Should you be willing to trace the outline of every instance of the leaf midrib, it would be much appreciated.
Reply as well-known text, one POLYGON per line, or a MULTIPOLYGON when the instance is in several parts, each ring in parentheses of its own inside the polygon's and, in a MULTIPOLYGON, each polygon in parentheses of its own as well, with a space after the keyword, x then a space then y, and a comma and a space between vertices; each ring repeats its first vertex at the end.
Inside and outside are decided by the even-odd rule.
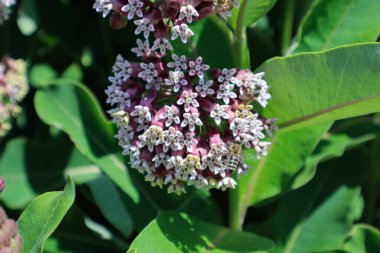
MULTIPOLYGON (((360 103, 365 102, 379 98, 380 98, 380 93, 375 95, 365 97, 348 102, 329 107, 324 109, 304 116, 287 121, 282 123, 278 125, 280 129, 281 128, 285 128, 311 120, 318 117, 343 108, 360 103)), ((380 107, 379 110, 380 112, 380 107)))

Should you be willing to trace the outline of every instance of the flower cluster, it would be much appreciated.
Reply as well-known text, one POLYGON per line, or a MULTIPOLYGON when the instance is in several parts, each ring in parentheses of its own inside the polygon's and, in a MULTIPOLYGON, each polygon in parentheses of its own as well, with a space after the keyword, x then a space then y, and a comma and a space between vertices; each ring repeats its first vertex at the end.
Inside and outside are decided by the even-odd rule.
POLYGON ((159 1, 141 0, 95 0, 93 7, 97 12, 101 12, 105 18, 111 11, 112 13, 110 20, 111 27, 118 29, 124 27, 129 19, 136 25, 135 35, 143 34, 144 41, 137 39, 138 48, 134 52, 140 57, 146 49, 150 49, 149 44, 149 37, 152 33, 155 39, 151 49, 165 56, 166 50, 174 50, 169 40, 175 40, 179 38, 183 43, 187 43, 188 39, 194 35, 189 26, 194 20, 199 20, 214 14, 219 14, 224 20, 231 15, 231 8, 239 6, 239 0, 163 0, 159 1))
POLYGON ((8 57, 4 57, 0 65, 0 137, 4 136, 11 127, 11 120, 15 117, 20 113, 21 109, 18 105, 27 93, 28 91, 28 83, 26 75, 26 65, 24 61, 20 60, 14 60, 8 57))
POLYGON ((0 239, 1 237, 0 246, 0 252, 15 253, 21 253, 22 244, 22 240, 21 236, 18 232, 17 223, 13 220, 8 218, 5 212, 1 206, 0 208, 0 239))
POLYGON ((0 0, 0 25, 6 20, 8 19, 11 11, 11 7, 16 4, 16 0, 0 0))
POLYGON ((112 69, 111 84, 106 91, 108 97, 107 101, 113 108, 109 112, 119 129, 117 136, 124 155, 130 156, 131 166, 141 172, 153 186, 168 185, 168 192, 185 193, 185 185, 195 185, 195 187, 225 189, 235 187, 236 183, 231 175, 235 172, 239 175, 244 174, 248 168, 243 162, 241 152, 243 147, 255 149, 258 158, 266 154, 269 144, 265 139, 276 128, 274 119, 265 119, 253 111, 252 102, 265 107, 270 99, 269 88, 263 77, 263 73, 254 74, 250 71, 237 69, 211 69, 201 58, 189 59, 185 56, 171 55, 172 61, 164 63, 162 58, 148 51, 143 53, 144 63, 129 62, 119 55, 112 69))

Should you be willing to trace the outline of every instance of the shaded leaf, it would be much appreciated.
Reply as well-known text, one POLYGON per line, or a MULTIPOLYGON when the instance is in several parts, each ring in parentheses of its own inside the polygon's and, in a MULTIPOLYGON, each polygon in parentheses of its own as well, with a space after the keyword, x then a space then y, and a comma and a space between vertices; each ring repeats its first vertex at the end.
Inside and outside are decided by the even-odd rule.
POLYGON ((70 142, 65 138, 60 137, 44 142, 33 140, 28 140, 24 138, 20 138, 12 140, 8 143, 2 156, 0 162, 0 173, 5 180, 7 185, 4 191, 0 196, 0 198, 9 208, 16 209, 24 208, 34 197, 44 192, 53 190, 64 185, 63 171, 67 162, 72 147, 70 142))
POLYGON ((376 253, 380 251, 380 231, 374 227, 364 224, 359 224, 354 226, 343 248, 346 251, 350 253, 356 253, 360 252, 367 253, 376 253))
POLYGON ((295 50, 295 53, 311 51, 320 51, 343 45, 364 42, 369 42, 376 41, 380 33, 380 15, 377 14, 380 12, 380 2, 376 0, 337 0, 333 1, 327 0, 317 0, 304 19, 298 31, 298 46, 295 50))
POLYGON ((335 249, 339 249, 351 227, 362 211, 363 207, 362 203, 362 199, 360 195, 361 187, 367 172, 365 169, 368 162, 365 156, 361 155, 357 152, 347 153, 344 159, 341 159, 337 162, 332 162, 326 167, 319 169, 313 180, 307 185, 284 196, 274 216, 269 221, 262 225, 256 227, 255 232, 268 237, 275 241, 276 245, 275 252, 287 253, 316 252, 335 249))
POLYGON ((225 252, 267 252, 274 246, 268 239, 244 232, 235 231, 215 225, 210 224, 190 217, 184 213, 179 214, 168 212, 159 214, 157 218, 148 225, 133 242, 128 253, 136 252, 143 253, 179 253, 202 252, 218 253, 225 252))
POLYGON ((114 133, 114 129, 112 123, 107 120, 94 96, 88 89, 81 85, 76 85, 67 83, 64 85, 52 85, 45 89, 38 91, 35 97, 35 105, 37 113, 42 120, 63 130, 67 133, 78 149, 90 160, 95 163, 126 193, 135 201, 138 199, 138 193, 134 187, 129 177, 124 161, 119 153, 119 149, 113 137, 114 133))
POLYGON ((70 177, 64 191, 58 192, 49 192, 41 195, 34 199, 23 212, 17 222, 20 233, 22 235, 23 251, 33 253, 42 253, 45 242, 58 226, 73 203, 75 198, 75 185, 70 177))
POLYGON ((129 213, 127 209, 122 200, 120 195, 112 181, 108 177, 102 176, 98 178, 87 183, 90 189, 93 198, 96 204, 102 213, 112 225, 116 228, 126 237, 130 235, 133 230, 133 223, 129 213))

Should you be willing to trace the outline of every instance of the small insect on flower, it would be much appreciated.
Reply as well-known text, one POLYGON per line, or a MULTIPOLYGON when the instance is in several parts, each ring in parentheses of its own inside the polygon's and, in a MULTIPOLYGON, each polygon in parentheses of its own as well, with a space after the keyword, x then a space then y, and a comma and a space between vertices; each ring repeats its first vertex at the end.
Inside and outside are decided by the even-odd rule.
POLYGON ((232 171, 236 170, 236 169, 238 165, 242 150, 242 145, 234 142, 232 142, 229 146, 228 150, 229 152, 227 160, 228 163, 227 168, 232 171))
POLYGON ((230 11, 233 7, 233 1, 231 0, 213 0, 213 4, 218 8, 216 9, 222 9, 224 11, 230 11))

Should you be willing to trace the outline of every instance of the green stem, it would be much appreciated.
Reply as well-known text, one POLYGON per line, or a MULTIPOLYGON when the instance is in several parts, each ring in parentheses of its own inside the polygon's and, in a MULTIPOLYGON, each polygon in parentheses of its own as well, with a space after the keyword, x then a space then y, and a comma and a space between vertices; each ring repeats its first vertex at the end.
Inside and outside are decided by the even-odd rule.
POLYGON ((239 231, 242 231, 243 229, 242 227, 243 223, 240 217, 239 209, 240 205, 239 196, 239 187, 236 187, 236 189, 230 189, 229 192, 229 206, 230 220, 230 224, 229 224, 231 229, 239 231))
MULTIPOLYGON (((234 66, 238 68, 246 68, 247 63, 244 58, 244 54, 248 51, 244 47, 246 44, 246 34, 245 28, 243 25, 244 16, 246 8, 247 8, 248 0, 242 0, 238 14, 236 28, 234 36, 233 44, 234 54, 234 66)), ((243 228, 243 222, 240 216, 239 211, 240 204, 239 187, 236 187, 236 189, 230 189, 229 194, 229 211, 230 217, 229 216, 230 225, 229 223, 231 229, 241 231, 243 228)))
POLYGON ((246 33, 245 28, 243 25, 245 11, 247 7, 248 1, 249 0, 243 0, 241 3, 240 8, 238 13, 237 22, 234 38, 234 42, 233 45, 235 55, 234 60, 235 66, 238 67, 243 68, 248 67, 250 66, 245 66, 244 59, 243 57, 246 52, 245 48, 242 46, 246 45, 246 33))
POLYGON ((282 34, 282 39, 281 44, 282 54, 285 55, 287 51, 290 46, 293 32, 293 27, 295 11, 295 0, 288 0, 284 1, 284 16, 282 34))

